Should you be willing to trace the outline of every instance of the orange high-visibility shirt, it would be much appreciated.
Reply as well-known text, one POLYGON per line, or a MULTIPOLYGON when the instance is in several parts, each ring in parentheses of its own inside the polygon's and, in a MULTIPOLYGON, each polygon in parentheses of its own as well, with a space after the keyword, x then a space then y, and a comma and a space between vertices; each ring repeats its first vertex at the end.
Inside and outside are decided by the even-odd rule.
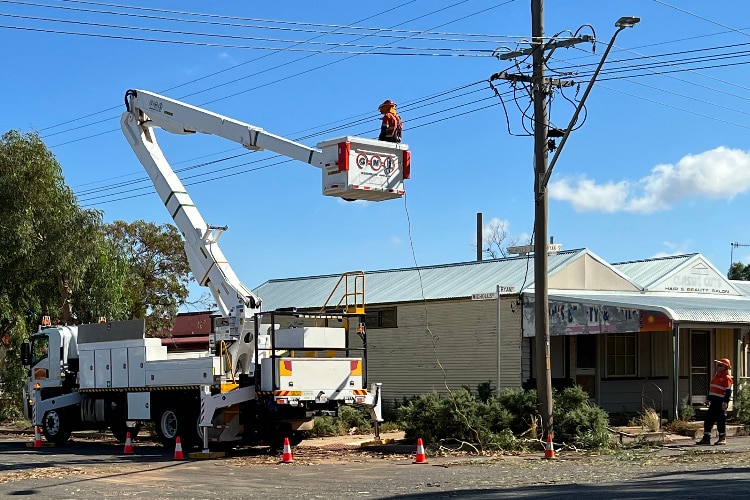
POLYGON ((399 115, 394 112, 390 112, 383 115, 382 122, 382 127, 385 127, 385 136, 380 140, 388 140, 400 143, 402 134, 403 123, 399 115))
POLYGON ((712 378, 710 385, 709 392, 709 396, 713 396, 721 398, 726 398, 726 389, 731 389, 733 385, 733 378, 725 373, 717 374, 712 378))

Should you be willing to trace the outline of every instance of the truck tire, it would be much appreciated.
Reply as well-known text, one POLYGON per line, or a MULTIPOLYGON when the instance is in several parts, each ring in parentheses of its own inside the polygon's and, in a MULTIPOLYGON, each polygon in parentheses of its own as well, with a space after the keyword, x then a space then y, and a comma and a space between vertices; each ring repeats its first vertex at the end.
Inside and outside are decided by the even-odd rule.
POLYGON ((178 435, 180 438, 183 449, 189 449, 202 443, 202 436, 199 432, 198 423, 198 416, 197 409, 193 410, 170 406, 164 408, 159 411, 155 424, 156 431, 159 442, 167 448, 174 448, 178 435))
POLYGON ((53 410, 46 411, 42 421, 42 431, 45 437, 49 442, 60 445, 66 443, 69 439, 72 431, 72 427, 65 412, 62 410, 53 410))

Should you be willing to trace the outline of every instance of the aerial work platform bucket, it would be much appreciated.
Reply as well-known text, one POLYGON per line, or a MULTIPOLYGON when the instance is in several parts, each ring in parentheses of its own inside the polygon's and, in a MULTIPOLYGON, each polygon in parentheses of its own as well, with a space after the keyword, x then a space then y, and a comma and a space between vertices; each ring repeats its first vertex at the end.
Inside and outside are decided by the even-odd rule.
POLYGON ((350 136, 346 136, 321 142, 316 145, 323 152, 322 181, 324 195, 340 197, 348 201, 358 200, 379 201, 400 198, 405 194, 404 180, 410 178, 410 153, 408 145, 350 136))

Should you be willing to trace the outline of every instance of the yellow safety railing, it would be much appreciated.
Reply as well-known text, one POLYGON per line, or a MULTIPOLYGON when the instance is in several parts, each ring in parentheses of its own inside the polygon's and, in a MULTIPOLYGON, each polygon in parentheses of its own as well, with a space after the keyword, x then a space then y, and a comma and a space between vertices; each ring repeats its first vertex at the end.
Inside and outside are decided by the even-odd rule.
POLYGON ((236 386, 237 384, 235 377, 232 363, 231 356, 229 352, 225 341, 221 340, 219 344, 219 356, 221 360, 222 357, 226 360, 226 364, 229 370, 231 377, 231 384, 236 386))
POLYGON ((353 271, 342 274, 334 288, 326 300, 321 312, 329 311, 329 303, 343 282, 344 288, 344 292, 340 299, 333 308, 341 310, 346 313, 351 314, 365 314, 365 273, 362 271, 353 271))

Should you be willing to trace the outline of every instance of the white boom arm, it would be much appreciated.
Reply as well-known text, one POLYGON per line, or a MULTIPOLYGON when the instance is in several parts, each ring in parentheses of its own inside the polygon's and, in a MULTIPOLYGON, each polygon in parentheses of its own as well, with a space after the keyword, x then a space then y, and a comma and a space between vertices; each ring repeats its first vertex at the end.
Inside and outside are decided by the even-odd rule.
POLYGON ((402 197, 404 193, 403 181, 410 176, 410 153, 407 145, 348 136, 319 143, 317 149, 271 134, 260 128, 150 92, 141 90, 128 90, 125 95, 126 111, 120 120, 123 133, 150 177, 159 195, 185 239, 185 250, 194 276, 201 285, 209 287, 222 314, 229 318, 229 338, 236 338, 244 332, 252 330, 252 316, 260 310, 260 300, 240 281, 223 255, 216 242, 227 227, 209 226, 203 219, 183 185, 165 158, 153 132, 153 128, 160 128, 176 134, 202 133, 219 136, 240 144, 250 150, 266 149, 310 164, 322 169, 323 194, 347 199, 378 201, 402 197))

